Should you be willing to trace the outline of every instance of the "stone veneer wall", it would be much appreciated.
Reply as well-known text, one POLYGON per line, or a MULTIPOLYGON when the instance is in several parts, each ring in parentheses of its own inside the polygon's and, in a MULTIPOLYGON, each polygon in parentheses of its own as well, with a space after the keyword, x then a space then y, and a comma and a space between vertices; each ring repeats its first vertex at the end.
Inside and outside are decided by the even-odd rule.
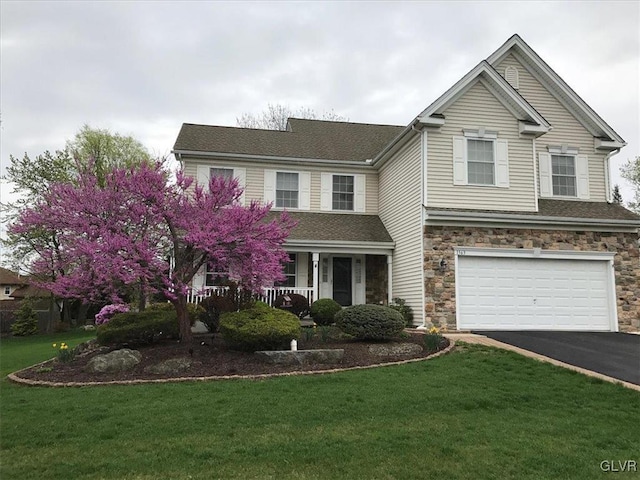
POLYGON ((386 256, 380 255, 366 255, 365 263, 366 269, 366 304, 387 304, 387 288, 388 284, 387 277, 387 260, 386 256))
POLYGON ((527 249, 593 251, 617 252, 614 259, 619 331, 640 331, 640 258, 638 246, 638 235, 633 233, 577 231, 561 231, 526 229, 432 226, 425 226, 424 231, 425 310, 427 323, 452 330, 456 328, 455 270, 454 247, 522 248, 527 249), (444 273, 440 271, 439 265, 443 258, 447 263, 444 273))

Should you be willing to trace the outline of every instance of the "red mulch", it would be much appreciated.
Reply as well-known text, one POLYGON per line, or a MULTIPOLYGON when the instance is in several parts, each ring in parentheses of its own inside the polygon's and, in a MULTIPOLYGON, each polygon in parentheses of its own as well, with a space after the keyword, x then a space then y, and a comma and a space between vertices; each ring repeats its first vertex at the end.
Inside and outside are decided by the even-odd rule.
MULTIPOLYGON (((301 371, 323 370, 371 365, 418 358, 425 358, 434 352, 429 353, 423 350, 422 354, 385 357, 370 354, 368 348, 371 343, 331 338, 324 342, 318 333, 312 341, 300 340, 298 349, 344 349, 344 359, 341 365, 327 365, 283 366, 264 363, 252 353, 229 350, 218 336, 196 336, 193 343, 193 354, 189 353, 188 348, 174 340, 166 340, 150 345, 135 348, 142 354, 142 360, 132 371, 117 373, 89 373, 85 371, 85 366, 92 357, 106 351, 94 351, 78 356, 68 363, 63 363, 53 360, 41 365, 20 372, 19 377, 28 379, 52 382, 101 382, 146 379, 175 378, 177 375, 162 375, 145 372, 145 368, 171 358, 191 356, 193 361, 191 367, 179 376, 186 377, 197 377, 268 374, 301 371)), ((412 333, 403 338, 387 343, 416 343, 424 347, 424 338, 422 334, 412 333)), ((448 340, 444 339, 440 349, 446 348, 448 340)))

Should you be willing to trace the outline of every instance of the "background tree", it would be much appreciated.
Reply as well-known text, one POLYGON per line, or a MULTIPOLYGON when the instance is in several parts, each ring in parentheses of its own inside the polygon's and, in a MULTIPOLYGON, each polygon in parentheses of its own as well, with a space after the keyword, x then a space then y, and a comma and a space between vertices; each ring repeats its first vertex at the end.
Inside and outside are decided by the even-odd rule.
POLYGON ((121 302, 123 293, 130 285, 142 285, 146 293, 154 293, 153 279, 164 278, 164 292, 176 308, 182 340, 189 343, 192 337, 186 297, 192 278, 202 266, 208 265, 216 271, 229 270, 243 287, 256 291, 284 278, 281 265, 289 259, 282 246, 293 224, 284 212, 279 218, 268 222, 265 218, 271 208, 254 201, 248 207, 239 203, 241 191, 236 180, 213 177, 207 186, 193 185, 193 179, 178 172, 175 182, 168 182, 168 172, 159 164, 152 166, 143 164, 137 168, 125 169, 117 168, 107 173, 101 187, 97 173, 92 168, 80 173, 76 183, 58 183, 51 185, 34 206, 23 210, 9 229, 12 235, 30 235, 41 230, 55 231, 61 248, 43 250, 31 265, 34 271, 64 270, 66 274, 36 283, 60 296, 93 301, 121 302), (169 258, 173 259, 169 276, 169 258))
POLYGON ((103 184, 105 174, 115 168, 128 168, 137 166, 143 163, 152 164, 152 159, 147 149, 137 140, 130 136, 124 136, 117 133, 112 133, 108 130, 92 128, 85 124, 75 136, 73 140, 67 141, 66 149, 78 163, 78 170, 84 170, 90 167, 95 171, 99 184, 103 184))
POLYGON ((634 190, 634 200, 628 204, 629 208, 640 214, 640 156, 636 156, 634 160, 629 160, 622 166, 621 171, 622 177, 629 181, 631 183, 634 190))
POLYGON ((623 200, 622 196, 620 192, 619 185, 616 184, 613 189, 612 194, 612 201, 613 203, 622 204, 623 200))
POLYGON ((278 104, 268 104, 267 109, 258 114, 244 113, 240 118, 236 118, 236 123, 238 127, 259 129, 276 130, 285 131, 287 128, 287 121, 289 117, 308 119, 316 119, 332 121, 348 121, 348 119, 337 114, 333 110, 324 112, 319 116, 315 111, 308 107, 301 107, 294 110, 289 106, 278 104))

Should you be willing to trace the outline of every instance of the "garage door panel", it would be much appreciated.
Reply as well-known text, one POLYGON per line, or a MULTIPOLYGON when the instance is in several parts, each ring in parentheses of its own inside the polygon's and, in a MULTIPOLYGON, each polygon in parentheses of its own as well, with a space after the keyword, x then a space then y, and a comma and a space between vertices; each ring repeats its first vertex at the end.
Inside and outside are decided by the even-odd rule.
POLYGON ((459 256, 456 275, 459 329, 494 329, 513 330, 517 329, 560 330, 611 330, 610 314, 610 281, 607 261, 593 260, 573 260, 464 256, 459 256))

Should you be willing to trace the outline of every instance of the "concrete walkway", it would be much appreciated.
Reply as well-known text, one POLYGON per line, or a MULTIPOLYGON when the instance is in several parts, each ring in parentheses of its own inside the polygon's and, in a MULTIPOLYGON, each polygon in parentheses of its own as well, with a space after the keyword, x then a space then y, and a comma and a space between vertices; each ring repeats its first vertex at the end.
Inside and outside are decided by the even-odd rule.
POLYGON ((640 391, 640 385, 638 385, 582 368, 553 359, 537 353, 533 352, 492 339, 482 335, 469 333, 445 333, 444 336, 456 342, 463 342, 471 344, 477 344, 509 350, 530 358, 549 363, 609 382, 620 384, 628 388, 640 391))

